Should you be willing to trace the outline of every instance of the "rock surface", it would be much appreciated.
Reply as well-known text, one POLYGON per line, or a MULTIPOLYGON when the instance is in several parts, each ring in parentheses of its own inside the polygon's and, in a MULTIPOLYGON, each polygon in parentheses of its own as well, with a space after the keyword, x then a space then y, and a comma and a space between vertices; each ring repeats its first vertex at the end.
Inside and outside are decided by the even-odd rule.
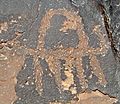
POLYGON ((120 104, 120 71, 119 73, 120 65, 119 61, 120 59, 120 27, 119 23, 120 1, 118 0, 114 0, 114 2, 110 0, 1 0, 0 3, 0 104, 76 104, 120 104))

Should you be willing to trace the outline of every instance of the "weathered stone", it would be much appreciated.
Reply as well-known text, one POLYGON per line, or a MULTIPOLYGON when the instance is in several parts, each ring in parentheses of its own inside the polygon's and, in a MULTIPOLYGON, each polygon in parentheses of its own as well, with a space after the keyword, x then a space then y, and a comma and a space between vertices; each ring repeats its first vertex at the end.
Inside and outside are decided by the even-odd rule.
POLYGON ((0 4, 0 104, 76 104, 112 104, 114 103, 119 104, 120 100, 120 71, 119 73, 120 66, 118 61, 119 59, 119 39, 120 41, 119 34, 119 15, 120 9, 119 0, 110 1, 108 0, 34 0, 2 0, 0 4))

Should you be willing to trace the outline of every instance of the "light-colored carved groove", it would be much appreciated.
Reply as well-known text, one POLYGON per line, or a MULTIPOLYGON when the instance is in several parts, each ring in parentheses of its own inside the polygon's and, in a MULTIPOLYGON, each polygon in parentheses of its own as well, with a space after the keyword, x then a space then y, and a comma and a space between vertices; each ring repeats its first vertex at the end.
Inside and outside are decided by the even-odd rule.
POLYGON ((92 69, 94 74, 98 77, 99 81, 99 83, 104 85, 105 84, 107 83, 105 79, 104 75, 100 66, 100 64, 96 56, 99 55, 106 54, 109 47, 108 46, 102 32, 100 30, 100 26, 98 25, 94 27, 93 28, 93 32, 97 34, 98 39, 100 43, 100 46, 97 48, 93 48, 88 45, 89 38, 85 33, 83 27, 82 19, 81 17, 77 15, 77 13, 73 11, 69 11, 65 9, 57 9, 55 10, 51 9, 49 10, 48 10, 41 21, 40 25, 39 34, 40 32, 39 38, 38 45, 37 49, 39 50, 39 56, 45 59, 47 62, 51 71, 54 73, 56 80, 56 82, 60 88, 61 86, 60 71, 60 62, 57 60, 62 59, 66 60, 66 63, 65 68, 66 68, 70 71, 72 67, 73 63, 74 64, 78 71, 78 74, 80 79, 80 83, 83 89, 85 89, 88 87, 87 82, 86 78, 85 80, 84 70, 82 66, 82 57, 87 56, 91 57, 90 58, 90 63, 93 69, 92 69), (67 29, 76 30, 77 33, 79 38, 79 43, 74 49, 73 47, 65 48, 63 46, 59 46, 55 48, 57 49, 48 49, 50 50, 45 49, 44 44, 45 46, 45 38, 47 30, 51 27, 51 21, 50 21, 54 15, 62 15, 66 17, 67 18, 63 23, 59 31, 63 32, 67 32, 69 30, 67 29))

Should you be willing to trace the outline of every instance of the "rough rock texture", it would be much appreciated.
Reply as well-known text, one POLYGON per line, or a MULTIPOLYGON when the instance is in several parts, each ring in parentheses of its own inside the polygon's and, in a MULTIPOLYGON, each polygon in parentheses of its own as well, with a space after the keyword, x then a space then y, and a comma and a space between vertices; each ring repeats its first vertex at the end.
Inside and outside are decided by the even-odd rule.
POLYGON ((120 65, 119 61, 120 55, 120 25, 119 21, 120 17, 120 0, 0 0, 0 104, 89 104, 120 104, 120 65))

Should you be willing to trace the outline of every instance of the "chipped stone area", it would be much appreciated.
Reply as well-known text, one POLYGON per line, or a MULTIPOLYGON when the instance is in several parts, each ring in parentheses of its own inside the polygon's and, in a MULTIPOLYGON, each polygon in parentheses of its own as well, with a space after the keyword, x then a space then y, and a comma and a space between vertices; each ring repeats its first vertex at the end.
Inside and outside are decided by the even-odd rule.
POLYGON ((80 104, 89 104, 87 103, 92 104, 112 104, 117 102, 118 100, 117 99, 104 94, 96 90, 96 91, 89 92, 85 92, 81 94, 78 95, 78 99, 80 100, 76 101, 72 101, 71 104, 75 104, 73 103, 80 104))
POLYGON ((120 100, 120 94, 119 67, 118 63, 115 59, 108 36, 105 26, 104 19, 97 7, 99 1, 89 0, 35 0, 37 1, 29 0, 17 0, 5 1, 3 0, 0 5, 0 104, 76 104, 115 104, 119 104, 120 100))
MULTIPOLYGON (((116 98, 108 96, 109 95, 104 94, 97 90, 96 91, 86 92, 82 93, 77 95, 77 99, 78 97, 77 101, 73 100, 70 102, 65 104, 89 104, 87 103, 92 104, 112 104, 117 102, 118 100, 116 98)), ((63 103, 57 102, 51 102, 48 104, 61 104, 63 103)))
POLYGON ((7 43, 7 42, 15 40, 15 37, 17 39, 22 36, 24 31, 22 29, 21 31, 22 27, 21 21, 23 21, 23 17, 19 16, 21 15, 17 15, 11 14, 13 15, 6 15, 2 17, 0 17, 0 41, 1 39, 0 43, 7 43))
POLYGON ((6 47, 4 47, 1 49, 0 50, 0 104, 12 104, 17 98, 15 90, 15 87, 17 83, 17 81, 16 77, 18 73, 22 67, 22 66, 24 62, 24 49, 16 48, 12 48, 12 49, 8 47, 4 46, 6 47))
POLYGON ((0 26, 0 33, 4 32, 2 31, 7 31, 8 27, 8 26, 7 22, 3 22, 5 23, 1 23, 0 26))

